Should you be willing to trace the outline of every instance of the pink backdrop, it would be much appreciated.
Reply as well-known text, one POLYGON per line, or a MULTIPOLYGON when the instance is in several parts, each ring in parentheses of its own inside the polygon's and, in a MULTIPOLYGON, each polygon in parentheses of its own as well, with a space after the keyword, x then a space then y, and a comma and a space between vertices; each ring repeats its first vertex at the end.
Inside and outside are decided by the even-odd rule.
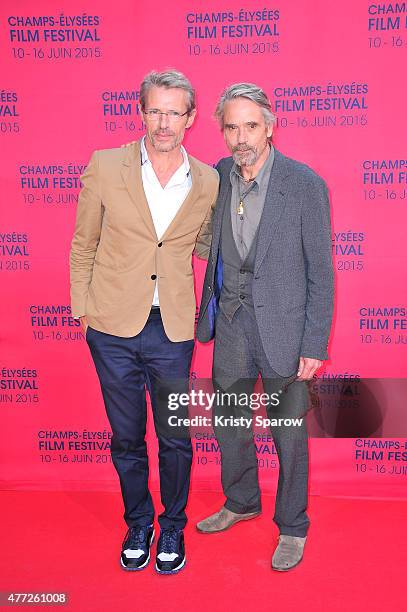
MULTIPOLYGON (((4 0, 0 9, 0 55, 2 64, 0 90, 1 193, 0 266, 2 284, 0 402, 2 418, 2 488, 49 488, 118 489, 117 478, 109 458, 109 429, 96 376, 85 341, 70 314, 68 260, 81 174, 93 149, 113 147, 142 136, 142 126, 137 102, 139 83, 146 72, 171 66, 186 72, 198 90, 198 117, 185 142, 190 153, 211 164, 228 153, 212 115, 220 90, 235 81, 253 81, 263 86, 272 98, 278 117, 274 143, 284 153, 310 165, 326 180, 331 190, 337 296, 330 357, 320 376, 329 380, 346 377, 406 378, 406 264, 405 234, 407 185, 405 76, 407 36, 406 3, 347 0, 337 3, 308 0, 259 4, 255 1, 153 2, 131 0, 67 2, 4 0)), ((406 439, 311 439, 311 493, 400 497, 405 495, 407 448, 406 439)), ((195 440, 194 489, 220 488, 218 457, 214 440, 195 440)), ((271 440, 258 441, 259 463, 265 490, 275 490, 277 463, 271 440)), ((213 346, 196 346, 192 377, 209 377, 213 346)), ((195 262, 197 298, 199 300, 205 265, 195 262)), ((151 461, 156 467, 156 441, 150 431, 151 461)), ((390 418, 394 398, 389 394, 385 419, 390 418)), ((157 485, 157 469, 152 468, 152 486, 157 485)))

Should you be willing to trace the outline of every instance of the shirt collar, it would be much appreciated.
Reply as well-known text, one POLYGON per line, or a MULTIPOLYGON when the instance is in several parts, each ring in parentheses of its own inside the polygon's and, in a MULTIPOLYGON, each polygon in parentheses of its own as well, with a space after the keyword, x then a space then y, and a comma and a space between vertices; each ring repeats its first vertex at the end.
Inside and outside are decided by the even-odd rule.
MULTIPOLYGON (((270 151, 268 156, 260 170, 255 178, 249 183, 254 183, 258 189, 262 185, 270 172, 274 161, 274 147, 270 142, 270 151)), ((233 181, 235 176, 236 176, 240 179, 244 180, 242 176, 240 167, 235 162, 231 169, 230 174, 230 178, 231 182, 233 181)))
MULTIPOLYGON (((189 175, 190 171, 190 166, 188 156, 184 147, 181 144, 181 150, 184 162, 176 172, 176 173, 181 172, 187 176, 189 175)), ((147 163, 152 167, 151 160, 150 162, 145 144, 145 140, 146 136, 144 136, 141 141, 140 149, 141 159, 141 166, 147 163)))

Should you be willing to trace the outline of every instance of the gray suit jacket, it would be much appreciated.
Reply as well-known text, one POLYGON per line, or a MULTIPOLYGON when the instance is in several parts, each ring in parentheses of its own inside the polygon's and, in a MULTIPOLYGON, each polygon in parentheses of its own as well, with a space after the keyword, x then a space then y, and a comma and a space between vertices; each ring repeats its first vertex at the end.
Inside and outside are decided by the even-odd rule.
MULTIPOLYGON (((300 356, 327 360, 327 346, 332 318, 334 293, 329 198, 325 182, 309 167, 285 156, 275 149, 275 157, 259 228, 253 283, 253 297, 255 314, 265 353, 273 369, 282 376, 291 376, 296 370, 300 356)), ((196 336, 202 343, 211 340, 215 334, 215 322, 222 282, 222 259, 220 249, 221 227, 224 207, 230 205, 231 187, 229 175, 233 162, 232 157, 222 159, 217 167, 220 177, 220 189, 214 216, 212 242, 205 279, 196 336)))

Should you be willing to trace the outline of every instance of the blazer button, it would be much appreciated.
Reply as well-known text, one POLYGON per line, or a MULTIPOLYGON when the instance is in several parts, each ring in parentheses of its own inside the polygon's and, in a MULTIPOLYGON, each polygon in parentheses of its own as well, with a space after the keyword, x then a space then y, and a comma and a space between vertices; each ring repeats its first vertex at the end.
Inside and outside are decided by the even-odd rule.
POLYGON ((160 247, 162 247, 162 244, 164 243, 160 242, 159 242, 157 246, 160 247))
POLYGON ((241 300, 244 300, 245 299, 245 295, 242 294, 239 296, 241 300))
POLYGON ((152 274, 151 277, 152 280, 156 280, 157 276, 154 274, 152 274))

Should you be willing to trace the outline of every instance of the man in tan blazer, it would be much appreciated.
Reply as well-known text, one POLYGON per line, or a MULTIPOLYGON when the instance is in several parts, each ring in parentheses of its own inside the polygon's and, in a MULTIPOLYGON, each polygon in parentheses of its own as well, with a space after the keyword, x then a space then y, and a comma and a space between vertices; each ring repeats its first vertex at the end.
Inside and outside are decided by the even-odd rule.
POLYGON ((159 462, 161 495, 164 511, 159 517, 161 531, 157 549, 156 570, 160 573, 176 573, 186 564, 183 532, 193 449, 187 431, 172 433, 161 429, 163 400, 169 393, 186 391, 194 343, 195 303, 192 254, 207 258, 209 251, 212 212, 218 193, 218 176, 214 169, 189 156, 181 145, 185 132, 193 123, 196 114, 194 90, 185 76, 176 71, 148 74, 141 85, 140 99, 147 135, 129 147, 95 151, 83 176, 70 257, 72 310, 75 317, 80 318, 96 368, 113 434, 111 447, 112 459, 119 476, 125 509, 124 517, 128 528, 121 550, 121 566, 128 570, 140 570, 148 565, 154 533, 154 509, 148 487, 148 460, 145 440, 146 422, 146 386, 149 390, 159 444, 159 462))

